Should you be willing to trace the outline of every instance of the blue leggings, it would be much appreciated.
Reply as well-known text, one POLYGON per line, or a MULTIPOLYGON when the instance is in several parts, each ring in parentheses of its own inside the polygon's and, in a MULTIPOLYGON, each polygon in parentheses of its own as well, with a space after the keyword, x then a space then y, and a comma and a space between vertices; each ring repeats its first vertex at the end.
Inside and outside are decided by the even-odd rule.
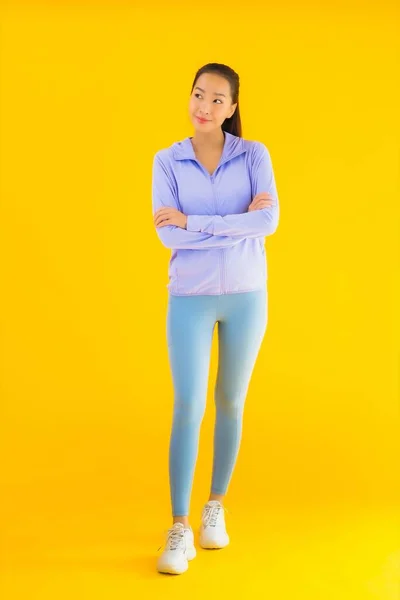
POLYGON ((258 291, 216 295, 168 296, 167 327, 168 351, 174 389, 174 401, 173 420, 169 452, 169 467, 172 516, 188 516, 190 499, 198 451, 200 427, 205 412, 211 348, 214 325, 218 322, 219 363, 215 391, 216 417, 214 433, 214 452, 211 491, 216 494, 225 494, 237 459, 241 437, 244 404, 254 365, 267 327, 267 287, 258 291))

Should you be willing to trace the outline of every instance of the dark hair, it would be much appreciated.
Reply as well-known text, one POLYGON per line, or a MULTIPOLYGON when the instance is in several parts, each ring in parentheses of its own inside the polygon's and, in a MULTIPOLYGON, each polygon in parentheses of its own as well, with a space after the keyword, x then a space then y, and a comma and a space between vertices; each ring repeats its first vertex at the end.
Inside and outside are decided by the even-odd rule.
POLYGON ((231 91, 232 102, 233 104, 237 103, 237 106, 231 118, 226 118, 222 125, 222 130, 239 137, 242 137, 242 128, 239 107, 239 87, 240 83, 238 74, 231 68, 225 64, 215 63, 208 63, 200 68, 196 74, 192 85, 191 94, 198 79, 202 73, 210 73, 219 75, 225 78, 229 82, 231 91))

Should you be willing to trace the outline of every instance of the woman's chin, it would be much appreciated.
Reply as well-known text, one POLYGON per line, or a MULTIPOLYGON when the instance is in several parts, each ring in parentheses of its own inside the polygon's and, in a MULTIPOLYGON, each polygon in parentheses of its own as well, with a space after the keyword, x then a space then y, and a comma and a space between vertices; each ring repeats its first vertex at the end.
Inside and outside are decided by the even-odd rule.
POLYGON ((200 123, 197 119, 193 119, 195 120, 192 120, 192 124, 196 131, 201 132, 207 132, 212 131, 215 127, 215 126, 212 122, 200 123))

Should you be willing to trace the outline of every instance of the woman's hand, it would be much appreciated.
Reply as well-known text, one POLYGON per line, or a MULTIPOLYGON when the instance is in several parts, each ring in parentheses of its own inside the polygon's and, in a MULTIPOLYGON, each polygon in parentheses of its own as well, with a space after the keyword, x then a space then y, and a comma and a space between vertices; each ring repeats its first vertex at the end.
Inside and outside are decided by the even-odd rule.
POLYGON ((274 202, 272 195, 265 192, 263 192, 256 195, 253 199, 248 209, 248 213, 255 210, 258 210, 272 206, 274 202))
POLYGON ((186 230, 187 222, 187 216, 181 212, 174 208, 168 207, 164 207, 159 209, 158 209, 154 215, 154 223, 156 228, 165 226, 170 225, 174 225, 186 230))

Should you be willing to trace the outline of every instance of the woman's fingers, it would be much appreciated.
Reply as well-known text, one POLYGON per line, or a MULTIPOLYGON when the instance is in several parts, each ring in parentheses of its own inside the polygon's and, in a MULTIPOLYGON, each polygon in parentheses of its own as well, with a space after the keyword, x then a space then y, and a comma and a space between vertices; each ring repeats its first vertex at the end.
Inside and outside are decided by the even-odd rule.
POLYGON ((164 225, 166 221, 169 222, 173 219, 180 217, 181 213, 177 209, 170 207, 162 207, 156 211, 153 218, 155 227, 159 226, 163 221, 164 225))
POLYGON ((272 200, 259 200, 255 202, 254 202, 250 205, 250 209, 253 210, 258 210, 272 206, 274 203, 274 201, 272 200))
POLYGON ((271 199, 272 197, 271 193, 263 192, 258 194, 253 198, 253 202, 258 200, 265 199, 271 199))
POLYGON ((273 203, 273 198, 271 194, 267 192, 261 192, 254 197, 252 203, 251 203, 249 208, 250 210, 254 210, 264 208, 272 205, 273 203))
POLYGON ((161 215, 157 217, 154 221, 155 226, 157 226, 162 222, 167 220, 171 217, 167 214, 168 215, 161 215))
POLYGON ((271 205, 275 202, 272 199, 270 200, 259 200, 254 203, 254 205, 271 205))
POLYGON ((162 221, 166 219, 172 215, 172 209, 168 207, 163 207, 165 208, 160 209, 155 213, 154 218, 154 223, 156 226, 162 221))
POLYGON ((168 218, 163 218, 165 219, 161 220, 154 225, 157 227, 162 227, 170 224, 174 224, 172 216, 168 218))

